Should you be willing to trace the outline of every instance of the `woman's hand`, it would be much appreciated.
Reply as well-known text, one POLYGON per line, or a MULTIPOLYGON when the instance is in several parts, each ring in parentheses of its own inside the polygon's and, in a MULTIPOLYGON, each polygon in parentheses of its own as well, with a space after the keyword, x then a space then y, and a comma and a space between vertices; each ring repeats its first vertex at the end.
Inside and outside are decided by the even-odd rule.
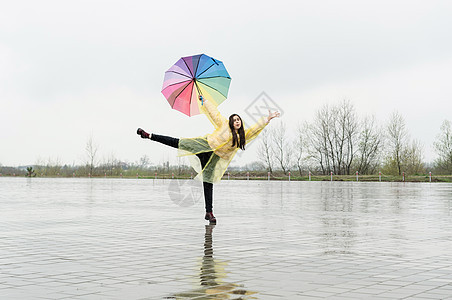
POLYGON ((201 105, 205 104, 203 103, 207 101, 206 98, 205 98, 201 95, 199 95, 198 100, 201 101, 201 105))
POLYGON ((276 111, 272 113, 269 109, 269 114, 267 118, 267 123, 269 123, 271 119, 276 118, 274 117, 279 117, 280 115, 281 114, 277 111, 276 111))

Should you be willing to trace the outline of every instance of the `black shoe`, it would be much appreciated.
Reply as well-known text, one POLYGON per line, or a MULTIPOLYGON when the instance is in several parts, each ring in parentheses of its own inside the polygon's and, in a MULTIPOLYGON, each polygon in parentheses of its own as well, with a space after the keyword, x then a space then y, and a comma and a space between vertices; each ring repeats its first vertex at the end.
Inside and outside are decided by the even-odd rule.
POLYGON ((206 212, 205 219, 206 220, 208 220, 210 224, 216 224, 216 219, 213 214, 212 212, 206 212))
POLYGON ((143 129, 139 128, 137 130, 137 134, 141 136, 141 138, 150 138, 150 134, 144 131, 143 129))

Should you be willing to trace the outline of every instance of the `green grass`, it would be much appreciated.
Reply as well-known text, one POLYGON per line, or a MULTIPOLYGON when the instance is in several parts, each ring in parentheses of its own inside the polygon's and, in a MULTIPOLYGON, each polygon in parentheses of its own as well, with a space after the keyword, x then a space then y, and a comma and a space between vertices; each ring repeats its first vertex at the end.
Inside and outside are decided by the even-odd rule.
MULTIPOLYGON (((421 175, 405 176, 404 180, 402 176, 385 176, 381 175, 381 182, 430 182, 429 175, 421 175)), ((379 182, 380 180, 379 175, 361 175, 357 178, 359 182, 379 182)), ((333 175, 332 181, 356 181, 356 175, 333 175)), ((431 182, 452 182, 452 175, 445 175, 443 176, 432 176, 431 182)), ((331 181, 330 175, 311 175, 311 181, 331 181)), ((308 176, 291 176, 290 181, 309 181, 308 176)), ((269 180, 289 181, 289 176, 276 176, 269 180)), ((250 180, 268 180, 268 176, 252 176, 250 173, 250 180)), ((231 176, 230 180, 247 180, 246 174, 245 176, 235 177, 231 176)), ((227 181, 227 175, 222 179, 227 181)))
MULTIPOLYGON (((404 180, 402 176, 382 175, 381 178, 381 182, 430 182, 429 175, 406 175, 404 180)), ((431 182, 441 182, 452 183, 452 175, 432 175, 431 182)), ((361 175, 357 178, 359 182, 379 182, 380 180, 378 175, 361 175)), ((333 175, 332 181, 356 181, 356 175, 333 175)), ((156 179, 155 175, 149 176, 144 175, 142 176, 108 176, 105 178, 144 179, 156 179)), ((255 174, 250 172, 249 180, 268 180, 267 175, 261 172, 255 174)), ((330 175, 311 175, 311 181, 331 181, 330 175)), ((246 173, 241 172, 237 174, 231 174, 229 180, 248 180, 246 173)), ((269 179, 272 181, 288 181, 289 179, 288 175, 276 174, 269 179)), ((309 181, 308 176, 291 176, 290 181, 309 181)), ((172 179, 172 174, 157 174, 157 179, 172 179)), ((174 179, 190 179, 190 175, 185 175, 174 175, 174 179)), ((56 178, 60 178, 65 176, 38 176, 36 177, 56 178)), ((91 178, 103 178, 106 176, 91 176, 91 178)), ((12 176, 12 174, 3 174, 4 177, 12 176)), ((222 180, 228 180, 227 173, 222 180)), ((88 176, 77 175, 76 177, 80 177, 87 178, 88 176)), ((23 174, 17 175, 14 177, 23 177, 23 174)))

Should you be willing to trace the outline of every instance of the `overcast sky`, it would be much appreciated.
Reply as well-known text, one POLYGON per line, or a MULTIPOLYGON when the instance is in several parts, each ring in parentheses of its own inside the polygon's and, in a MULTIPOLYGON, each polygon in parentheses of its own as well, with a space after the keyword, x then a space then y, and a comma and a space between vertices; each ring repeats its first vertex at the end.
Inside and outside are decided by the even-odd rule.
MULTIPOLYGON (((420 140, 424 146, 426 162, 436 158, 432 145, 444 119, 452 120, 452 1, 290 1, 89 1, 2 1, 0 12, 0 163, 9 167, 51 160, 66 164, 79 164, 85 161, 85 147, 90 135, 98 146, 100 160, 113 156, 124 161, 134 162, 147 154, 155 164, 168 160, 175 162, 176 152, 166 146, 138 138, 135 132, 138 126, 152 132, 179 137, 195 137, 209 133, 214 129, 204 116, 188 117, 172 109, 160 92, 165 71, 181 57, 203 53, 223 61, 232 79, 228 99, 218 107, 225 117, 238 112, 249 126, 253 119, 244 110, 263 92, 273 99, 283 111, 282 119, 291 133, 299 123, 312 120, 316 111, 325 103, 336 104, 344 99, 350 100, 361 116, 373 114, 382 126, 393 111, 398 111, 405 119, 411 138, 420 140)), ((255 145, 234 160, 233 164, 241 165, 257 160, 255 145)))

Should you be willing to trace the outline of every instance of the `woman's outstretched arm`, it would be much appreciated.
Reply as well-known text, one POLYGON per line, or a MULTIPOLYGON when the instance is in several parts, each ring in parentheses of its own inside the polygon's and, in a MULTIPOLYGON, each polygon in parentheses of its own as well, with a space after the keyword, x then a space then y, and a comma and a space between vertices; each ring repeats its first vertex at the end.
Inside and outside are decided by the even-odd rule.
POLYGON ((213 104, 205 98, 201 96, 199 96, 199 100, 202 101, 201 111, 205 114, 211 122, 216 128, 221 127, 224 122, 227 121, 221 114, 215 105, 213 104))
POLYGON ((280 115, 279 111, 271 112, 269 109, 269 113, 268 117, 261 117, 258 121, 257 123, 247 129, 245 133, 246 141, 247 143, 257 137, 260 133, 265 127, 273 118, 281 116, 280 115))
POLYGON ((269 110, 268 109, 269 113, 269 114, 267 118, 267 125, 270 121, 271 120, 276 117, 279 117, 280 115, 280 113, 278 111, 272 112, 269 110))

